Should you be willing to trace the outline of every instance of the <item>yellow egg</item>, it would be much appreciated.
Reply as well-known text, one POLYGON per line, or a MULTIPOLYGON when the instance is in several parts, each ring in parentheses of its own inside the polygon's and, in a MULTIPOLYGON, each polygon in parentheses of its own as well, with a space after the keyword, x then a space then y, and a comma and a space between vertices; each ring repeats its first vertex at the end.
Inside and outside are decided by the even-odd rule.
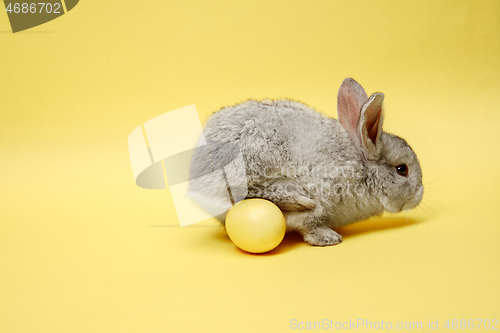
POLYGON ((286 229, 286 224, 284 216, 280 209, 273 203, 267 200, 255 198, 253 199, 247 199, 240 202, 233 206, 228 212, 225 223, 227 232, 230 238, 234 244, 243 250, 254 253, 262 253, 272 250, 280 244, 284 237, 286 229))

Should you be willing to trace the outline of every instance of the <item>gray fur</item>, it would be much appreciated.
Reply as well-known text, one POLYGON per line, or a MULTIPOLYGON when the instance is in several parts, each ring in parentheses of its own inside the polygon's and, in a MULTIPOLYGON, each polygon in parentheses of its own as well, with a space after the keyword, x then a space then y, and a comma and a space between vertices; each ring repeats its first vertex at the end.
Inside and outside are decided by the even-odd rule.
MULTIPOLYGON (((257 101, 253 100, 234 106, 221 109, 209 118, 204 133, 207 142, 229 142, 240 148, 242 159, 241 163, 228 164, 225 170, 228 178, 237 179, 229 185, 235 202, 248 198, 258 197, 270 200, 283 209, 288 230, 298 230, 309 244, 321 246, 332 245, 342 242, 342 238, 334 229, 387 211, 396 212, 417 206, 422 198, 423 190, 421 169, 415 153, 403 139, 382 131, 382 94, 378 93, 368 98, 362 87, 351 79, 345 79, 339 91, 339 117, 343 123, 325 116, 303 104, 286 99, 257 101), (398 174, 395 167, 405 163, 409 170, 407 178, 398 174)), ((191 165, 190 195, 206 210, 216 215, 223 223, 227 210, 227 179, 214 173, 201 178, 210 157, 207 149, 195 152, 191 165)), ((223 150, 212 152, 215 156, 226 156, 223 150)))

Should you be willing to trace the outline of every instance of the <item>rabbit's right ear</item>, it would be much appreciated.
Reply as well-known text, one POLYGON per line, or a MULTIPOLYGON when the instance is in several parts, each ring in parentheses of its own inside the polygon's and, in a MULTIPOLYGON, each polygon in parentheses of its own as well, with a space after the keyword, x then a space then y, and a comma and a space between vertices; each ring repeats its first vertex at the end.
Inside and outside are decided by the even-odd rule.
POLYGON ((378 160, 380 156, 382 143, 381 140, 383 120, 383 105, 384 95, 381 93, 373 93, 361 108, 361 115, 359 120, 358 131, 360 137, 361 147, 366 158, 372 160, 378 160))
POLYGON ((362 144, 358 135, 358 125, 363 104, 367 101, 368 97, 363 88, 352 78, 346 78, 343 82, 338 93, 338 114, 339 120, 344 129, 347 131, 352 140, 359 146, 362 144))

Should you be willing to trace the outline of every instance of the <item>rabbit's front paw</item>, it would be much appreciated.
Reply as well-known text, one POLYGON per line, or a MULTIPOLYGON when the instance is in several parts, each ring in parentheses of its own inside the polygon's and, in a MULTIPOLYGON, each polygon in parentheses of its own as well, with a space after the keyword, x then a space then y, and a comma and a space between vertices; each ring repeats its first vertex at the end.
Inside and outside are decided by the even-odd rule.
POLYGON ((330 246, 335 245, 341 243, 343 239, 342 236, 331 229, 326 227, 321 227, 304 234, 304 240, 308 243, 312 245, 319 246, 330 246))

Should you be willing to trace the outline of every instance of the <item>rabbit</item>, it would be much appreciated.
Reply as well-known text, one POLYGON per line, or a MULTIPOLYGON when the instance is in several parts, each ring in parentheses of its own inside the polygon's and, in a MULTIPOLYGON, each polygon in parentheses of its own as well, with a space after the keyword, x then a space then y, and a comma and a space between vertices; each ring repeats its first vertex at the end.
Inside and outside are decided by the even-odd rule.
POLYGON ((338 92, 338 120, 326 116, 301 103, 287 99, 258 101, 250 100, 235 106, 223 108, 209 117, 199 146, 215 143, 210 149, 198 149, 192 157, 190 171, 189 196, 208 212, 212 212, 224 224, 225 216, 231 205, 246 198, 262 198, 271 201, 283 211, 288 231, 299 231, 305 242, 317 246, 328 246, 342 243, 342 236, 334 230, 345 225, 379 215, 385 211, 398 212, 416 207, 421 201, 423 194, 422 173, 417 156, 404 139, 383 131, 383 93, 374 93, 369 98, 363 88, 352 78, 345 78, 338 92), (225 172, 207 173, 207 165, 215 162, 225 172), (233 193, 231 202, 227 201, 228 191, 233 193), (232 184, 228 184, 228 178, 236 179, 232 184), (239 163, 230 163, 239 157, 239 163))

